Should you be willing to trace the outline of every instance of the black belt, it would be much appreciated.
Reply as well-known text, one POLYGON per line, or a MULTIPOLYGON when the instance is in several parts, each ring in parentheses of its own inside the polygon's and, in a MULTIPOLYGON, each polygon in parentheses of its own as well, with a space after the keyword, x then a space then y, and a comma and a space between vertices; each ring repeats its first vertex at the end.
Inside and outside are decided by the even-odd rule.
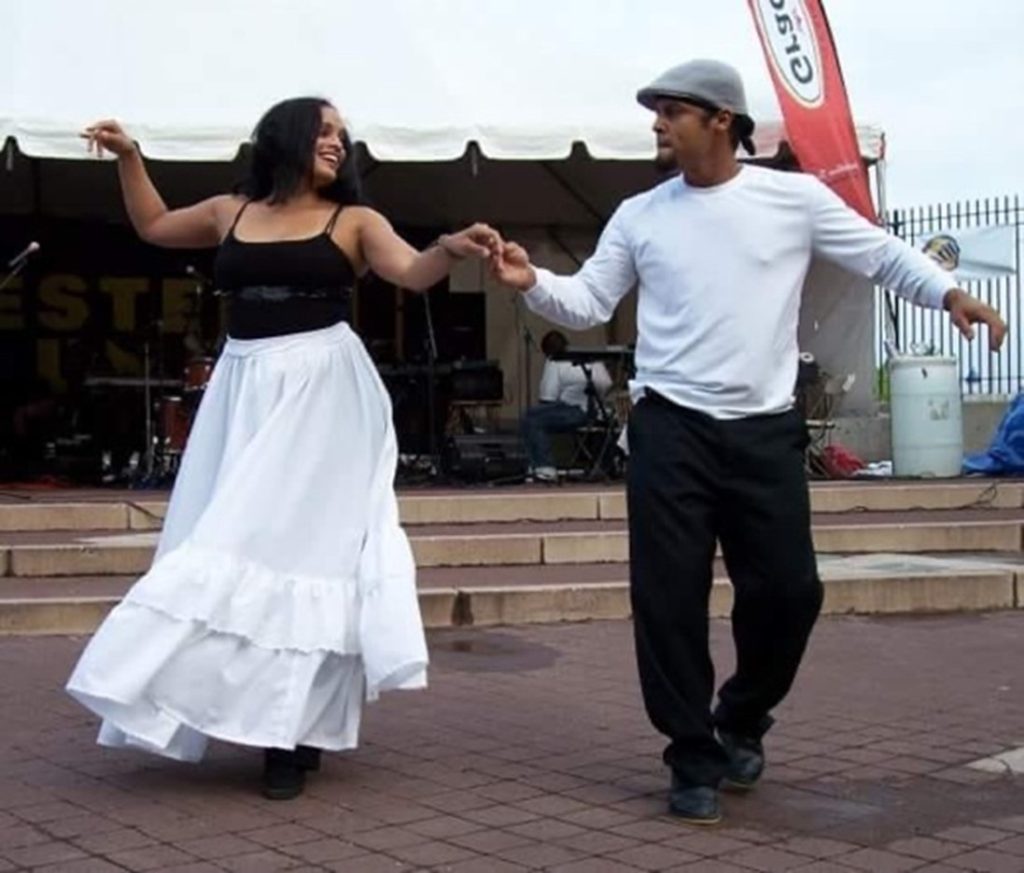
POLYGON ((350 319, 350 292, 344 288, 325 286, 255 285, 228 290, 227 328, 230 336, 241 339, 253 339, 321 329, 350 319))
POLYGON ((644 387, 643 391, 645 399, 657 404, 680 410, 685 408, 671 400, 662 394, 649 387, 644 387))
POLYGON ((347 300, 348 291, 334 286, 313 286, 309 287, 297 285, 251 285, 229 290, 228 295, 232 300, 255 303, 269 303, 278 304, 293 300, 347 300))

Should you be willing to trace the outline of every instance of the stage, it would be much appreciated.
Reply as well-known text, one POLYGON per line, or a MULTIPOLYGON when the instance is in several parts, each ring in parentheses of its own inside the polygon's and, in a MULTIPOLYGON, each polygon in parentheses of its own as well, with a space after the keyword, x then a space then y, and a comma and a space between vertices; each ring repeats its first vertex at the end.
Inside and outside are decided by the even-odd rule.
MULTIPOLYGON (((629 617, 626 499, 622 485, 592 485, 436 486, 407 487, 399 489, 400 514, 416 556, 422 613, 429 627, 508 624, 629 617)), ((826 589, 826 613, 906 613, 1015 608, 1023 601, 1024 480, 959 479, 926 481, 812 482, 813 536, 826 589)), ((0 492, 0 633, 88 633, 150 563, 168 495, 166 491, 12 488, 0 492)), ((719 558, 716 563, 711 613, 726 617, 732 605, 726 569, 719 558)))

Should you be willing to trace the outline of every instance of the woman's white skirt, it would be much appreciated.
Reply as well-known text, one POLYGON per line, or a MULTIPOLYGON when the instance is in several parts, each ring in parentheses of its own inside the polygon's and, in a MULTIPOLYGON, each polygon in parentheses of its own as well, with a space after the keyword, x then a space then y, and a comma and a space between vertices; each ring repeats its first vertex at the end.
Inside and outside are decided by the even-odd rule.
POLYGON ((363 699, 374 700, 382 690, 425 687, 427 654, 415 586, 415 569, 408 541, 400 526, 393 484, 397 450, 388 395, 361 341, 345 323, 322 330, 256 340, 228 340, 200 405, 170 502, 154 563, 101 625, 83 653, 66 687, 71 695, 102 717, 100 744, 137 747, 182 760, 200 760, 209 737, 252 746, 290 748, 300 744, 335 750, 356 747, 363 699))

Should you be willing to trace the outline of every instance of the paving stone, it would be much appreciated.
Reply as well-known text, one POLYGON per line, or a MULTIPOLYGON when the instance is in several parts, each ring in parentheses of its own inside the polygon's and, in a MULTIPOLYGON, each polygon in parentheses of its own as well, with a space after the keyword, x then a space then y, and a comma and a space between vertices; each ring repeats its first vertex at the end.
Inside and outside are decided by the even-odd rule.
MULTIPOLYGON (((706 873, 796 870, 802 873, 1024 871, 1024 793, 1017 778, 967 768, 984 750, 1020 748, 1024 706, 1015 690, 1024 653, 1024 611, 920 618, 825 618, 818 624, 794 691, 775 714, 779 722, 767 738, 768 766, 762 785, 748 795, 723 797, 725 819, 719 827, 699 830, 666 816, 662 741, 647 722, 637 682, 630 624, 622 621, 432 632, 431 689, 421 693, 387 695, 366 710, 360 749, 329 757, 301 799, 273 804, 258 796, 258 754, 215 742, 198 767, 94 747, 96 719, 58 691, 85 639, 54 637, 0 639, 1 700, 7 744, 0 751, 0 873, 25 868, 84 873, 132 870, 185 873, 325 870, 452 873, 691 871, 706 873)), ((720 677, 727 677, 733 657, 728 623, 711 623, 712 648, 720 677)))

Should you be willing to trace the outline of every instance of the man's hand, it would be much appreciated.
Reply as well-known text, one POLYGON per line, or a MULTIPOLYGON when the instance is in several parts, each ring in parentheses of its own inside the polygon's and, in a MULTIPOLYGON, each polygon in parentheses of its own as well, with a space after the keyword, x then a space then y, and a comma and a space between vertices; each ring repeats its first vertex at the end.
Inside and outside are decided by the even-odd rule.
POLYGON ((528 254, 524 248, 518 244, 511 242, 505 242, 497 253, 491 257, 490 263, 493 274, 498 281, 522 292, 530 290, 537 282, 536 272, 530 262, 528 254))
POLYGON ((1006 324, 993 308, 958 288, 953 288, 946 292, 943 299, 943 306, 950 314, 952 322, 966 339, 973 340, 975 335, 974 324, 982 323, 988 326, 990 350, 999 351, 1006 333, 1006 324))

